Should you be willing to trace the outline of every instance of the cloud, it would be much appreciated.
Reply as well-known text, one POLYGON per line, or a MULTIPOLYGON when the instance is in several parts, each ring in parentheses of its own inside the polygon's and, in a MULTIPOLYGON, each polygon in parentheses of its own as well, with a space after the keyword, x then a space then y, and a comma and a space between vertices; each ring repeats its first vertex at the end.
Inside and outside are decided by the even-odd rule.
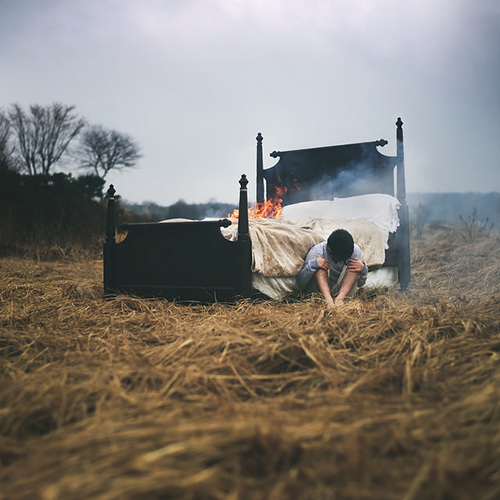
POLYGON ((130 134, 142 145, 144 156, 137 170, 115 175, 114 181, 123 197, 135 201, 152 200, 164 205, 175 201, 236 200, 239 174, 246 172, 252 182, 255 169, 255 133, 263 132, 267 167, 275 163, 266 154, 275 149, 292 149, 387 138, 386 155, 394 148, 395 120, 401 115, 404 122, 408 190, 415 191, 499 190, 499 72, 498 59, 500 6, 497 1, 443 0, 281 0, 140 0, 43 0, 3 0, 0 24, 0 42, 4 48, 0 61, 0 92, 5 100, 0 105, 60 102, 72 104, 90 121, 130 134))

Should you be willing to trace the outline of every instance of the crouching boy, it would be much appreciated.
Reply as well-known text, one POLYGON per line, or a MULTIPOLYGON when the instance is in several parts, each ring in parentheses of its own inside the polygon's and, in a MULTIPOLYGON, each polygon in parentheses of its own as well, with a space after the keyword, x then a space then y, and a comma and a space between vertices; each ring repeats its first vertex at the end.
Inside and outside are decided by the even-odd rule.
POLYGON ((327 240, 314 245, 308 252, 303 266, 297 277, 299 287, 307 293, 321 293, 328 307, 342 304, 345 298, 354 296, 358 288, 365 284, 369 267, 362 260, 362 254, 359 246, 354 243, 352 235, 344 229, 337 229, 331 233, 327 240))

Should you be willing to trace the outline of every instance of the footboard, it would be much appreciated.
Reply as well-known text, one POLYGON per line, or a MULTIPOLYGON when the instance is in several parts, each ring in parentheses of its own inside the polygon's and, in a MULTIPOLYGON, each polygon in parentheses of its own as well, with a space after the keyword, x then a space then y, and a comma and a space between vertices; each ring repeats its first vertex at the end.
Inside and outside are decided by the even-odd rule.
POLYGON ((242 176, 240 183, 240 192, 238 228, 238 240, 231 242, 222 236, 221 227, 227 227, 232 223, 227 219, 212 221, 137 223, 122 224, 121 227, 129 232, 121 243, 116 243, 115 232, 114 189, 112 185, 108 193, 108 219, 104 251, 104 294, 129 293, 144 297, 163 297, 171 300, 208 303, 222 301, 232 301, 239 297, 251 296, 251 244, 248 232, 248 218, 247 183, 246 176, 242 176))

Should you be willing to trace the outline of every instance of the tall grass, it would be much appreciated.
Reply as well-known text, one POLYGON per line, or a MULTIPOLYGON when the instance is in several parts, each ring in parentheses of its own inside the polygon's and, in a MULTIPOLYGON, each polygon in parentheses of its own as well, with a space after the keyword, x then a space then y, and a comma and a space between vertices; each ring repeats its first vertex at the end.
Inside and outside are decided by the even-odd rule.
POLYGON ((244 301, 231 305, 193 306, 124 296, 102 300, 102 262, 82 254, 50 261, 7 258, 0 260, 1 285, 0 290, 0 498, 5 499, 167 499, 288 499, 500 499, 500 345, 499 240, 491 237, 464 244, 459 236, 449 232, 413 242, 413 280, 407 295, 391 289, 360 297, 332 311, 312 299, 300 302, 244 301))

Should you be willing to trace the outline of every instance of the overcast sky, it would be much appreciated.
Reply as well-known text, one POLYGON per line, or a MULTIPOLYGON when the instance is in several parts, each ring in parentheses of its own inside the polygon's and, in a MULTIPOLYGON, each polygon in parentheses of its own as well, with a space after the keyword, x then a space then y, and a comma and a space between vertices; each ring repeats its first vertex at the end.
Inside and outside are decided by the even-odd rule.
POLYGON ((237 202, 240 173, 248 174, 251 199, 255 199, 255 136, 260 131, 264 137, 265 167, 276 163, 268 154, 272 151, 386 139, 385 154, 395 153, 395 123, 398 115, 403 119, 408 192, 500 192, 500 0, 0 0, 0 107, 6 109, 15 102, 26 108, 31 104, 49 105, 54 102, 72 104, 87 121, 131 135, 141 146, 143 157, 136 168, 108 176, 119 192, 128 201, 152 201, 166 206, 182 198, 187 202, 237 202))

